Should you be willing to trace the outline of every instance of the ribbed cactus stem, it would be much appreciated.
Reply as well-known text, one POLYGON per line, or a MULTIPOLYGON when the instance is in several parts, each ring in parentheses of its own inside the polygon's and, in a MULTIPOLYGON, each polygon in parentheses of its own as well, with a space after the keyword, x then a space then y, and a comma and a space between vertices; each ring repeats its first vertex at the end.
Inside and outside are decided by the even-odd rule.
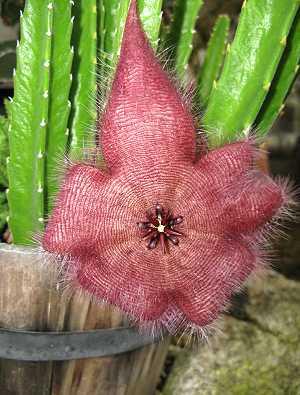
POLYGON ((102 0, 104 8, 104 41, 102 49, 102 56, 103 56, 107 64, 113 68, 115 67, 118 57, 123 33, 125 24, 130 2, 130 0, 102 0))
POLYGON ((41 224, 44 222, 45 200, 45 161, 46 145, 48 125, 49 99, 49 91, 51 63, 51 54, 53 31, 53 9, 54 7, 53 2, 50 1, 47 6, 48 13, 47 20, 47 24, 46 39, 44 49, 44 58, 42 66, 44 69, 43 76, 41 104, 40 102, 41 110, 41 120, 38 126, 37 143, 38 148, 37 157, 37 192, 41 197, 37 199, 37 204, 36 208, 38 215, 38 220, 41 224))
POLYGON ((289 0, 288 5, 283 0, 249 0, 244 2, 237 31, 232 45, 227 52, 226 58, 222 73, 217 85, 211 95, 203 121, 206 128, 210 131, 209 136, 211 146, 217 146, 242 134, 248 134, 268 92, 286 43, 286 39, 299 6, 299 0, 289 0))
POLYGON ((230 19, 225 15, 221 15, 217 20, 214 26, 208 45, 204 61, 199 73, 198 78, 199 100, 200 98, 201 105, 205 105, 209 98, 211 92, 213 88, 216 84, 223 64, 227 42, 230 23, 230 19))
POLYGON ((70 44, 73 25, 71 17, 71 9, 72 5, 69 0, 56 0, 54 9, 52 35, 52 49, 51 76, 49 89, 44 91, 43 96, 45 100, 49 96, 48 129, 46 153, 46 174, 45 178, 46 198, 46 213, 49 214, 52 207, 52 203, 58 188, 57 174, 59 166, 59 162, 65 153, 68 139, 68 122, 70 111, 69 93, 71 84, 70 75, 72 65, 73 53, 73 49, 70 44))
POLYGON ((144 29, 151 43, 153 48, 156 49, 158 45, 159 41, 159 34, 162 16, 162 0, 139 0, 138 2, 140 14, 143 24, 144 29))
POLYGON ((11 132, 11 111, 10 101, 6 99, 5 102, 5 107, 7 114, 7 119, 3 116, 0 117, 0 191, 0 229, 3 229, 5 225, 9 222, 8 197, 9 190, 8 185, 8 175, 9 153, 9 148, 8 137, 11 132))
POLYGON ((265 101, 256 121, 258 135, 263 136, 268 132, 276 119, 284 107, 284 101, 299 70, 300 52, 300 13, 296 17, 293 25, 287 40, 287 46, 280 63, 269 93, 265 101))
MULTIPOLYGON (((106 64, 110 66, 114 71, 118 58, 124 29, 129 7, 131 0, 101 0, 100 3, 100 34, 100 53, 106 64)), ((162 16, 162 0, 138 0, 138 7, 144 29, 154 49, 156 49, 159 41, 159 34, 162 16)))
POLYGON ((14 78, 14 99, 11 105, 11 130, 9 137, 10 158, 8 162, 9 191, 8 195, 9 207, 9 225, 12 232, 14 243, 21 244, 27 244, 31 242, 31 238, 34 233, 43 229, 44 209, 44 203, 45 197, 44 193, 46 136, 48 124, 49 95, 44 94, 49 90, 51 63, 53 13, 54 2, 43 0, 27 0, 24 13, 20 18, 21 40, 17 45, 17 68, 14 78))
POLYGON ((203 0, 176 0, 174 8, 174 17, 170 31, 170 35, 167 38, 167 45, 176 47, 175 56, 175 65, 178 76, 182 78, 188 66, 189 59, 192 52, 193 44, 193 35, 196 33, 195 28, 196 21, 200 10, 203 4, 203 0))
POLYGON ((104 47, 105 37, 106 30, 105 32, 105 9, 104 0, 98 0, 98 47, 99 51, 98 55, 102 60, 103 54, 104 47))
POLYGON ((96 116, 96 105, 95 101, 96 91, 97 53, 97 4, 96 0, 87 0, 84 2, 76 2, 73 9, 75 18, 74 21, 74 29, 72 39, 73 44, 76 49, 74 57, 72 73, 74 77, 72 80, 72 88, 71 101, 72 105, 71 116, 71 138, 70 143, 71 155, 77 155, 81 152, 83 148, 87 148, 92 143, 90 135, 95 126, 96 116))

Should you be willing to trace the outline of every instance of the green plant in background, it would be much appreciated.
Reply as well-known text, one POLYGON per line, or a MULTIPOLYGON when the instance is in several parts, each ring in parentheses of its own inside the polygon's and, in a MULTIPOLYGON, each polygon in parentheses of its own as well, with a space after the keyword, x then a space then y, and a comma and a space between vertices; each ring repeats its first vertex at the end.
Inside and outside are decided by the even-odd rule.
POLYGON ((202 105, 206 105, 209 98, 214 85, 219 77, 223 63, 228 36, 230 21, 228 17, 224 15, 220 15, 215 25, 207 47, 206 55, 198 76, 199 98, 202 105))
POLYGON ((166 45, 171 47, 173 50, 173 63, 179 77, 183 78, 188 65, 189 60, 192 50, 192 42, 194 33, 196 33, 195 24, 200 10, 203 4, 203 0, 174 0, 174 7, 172 22, 168 34, 165 39, 166 45))
MULTIPOLYGON (((70 94, 70 104, 72 108, 69 126, 72 131, 70 135, 70 150, 72 154, 76 155, 84 146, 88 137, 87 130, 96 121, 96 110, 94 105, 95 101, 96 87, 97 55, 97 4, 96 0, 88 0, 74 3, 72 12, 74 19, 72 39, 71 45, 74 52, 74 60, 71 74, 73 82, 70 94)), ((66 140, 61 148, 65 149, 66 145, 66 140)), ((69 90, 67 88, 66 93, 66 99, 68 96, 69 90)), ((71 46, 69 39, 67 45, 71 46)))
MULTIPOLYGON (((91 143, 91 131, 95 126, 97 112, 95 96, 97 81, 101 86, 107 82, 107 69, 112 75, 117 61, 129 0, 75 0, 27 0, 21 20, 21 36, 17 48, 17 68, 14 78, 15 89, 13 101, 9 106, 10 120, 0 118, 1 181, 0 200, 2 217, 7 216, 3 190, 7 185, 4 166, 8 163, 8 181, 9 225, 15 244, 29 244, 32 234, 43 229, 45 219, 51 211, 53 198, 58 186, 59 159, 66 153, 75 155, 91 143), (6 130, 9 136, 9 156, 5 147, 6 130)), ((298 0, 288 0, 289 6, 281 0, 246 0, 243 6, 238 27, 232 44, 227 46, 229 18, 223 15, 217 21, 209 43, 204 62, 196 75, 202 107, 205 111, 203 122, 209 133, 209 146, 214 147, 236 138, 253 127, 258 127, 260 137, 266 134, 280 111, 297 72, 300 50, 298 0)), ((197 16, 203 4, 203 0, 175 0, 173 8, 173 16, 170 26, 161 26, 162 0, 138 0, 144 27, 154 48, 158 46, 159 32, 161 40, 160 47, 171 47, 171 61, 180 77, 184 76, 192 50, 192 44, 197 16)))
POLYGON ((286 97, 299 70, 300 48, 300 14, 295 19, 295 20, 291 29, 290 33, 287 38, 287 45, 279 66, 277 69, 276 74, 271 86, 271 90, 264 103, 256 121, 258 128, 258 134, 263 135, 268 132, 270 128, 276 119, 279 113, 283 110, 284 104, 283 104, 286 97))
POLYGON ((243 5, 237 30, 232 45, 228 47, 223 70, 219 80, 212 92, 204 118, 204 125, 210 132, 210 143, 212 147, 225 141, 234 139, 238 134, 251 128, 272 85, 272 81, 287 42, 287 38, 300 3, 296 0, 288 0, 289 6, 281 0, 247 0, 243 5))
POLYGON ((7 195, 9 204, 9 225, 16 243, 27 243, 32 233, 42 229, 44 218, 47 212, 47 199, 55 182, 53 174, 53 163, 59 153, 63 153, 65 149, 68 118, 70 107, 68 101, 70 86, 70 72, 72 53, 70 45, 71 29, 71 5, 69 0, 53 2, 44 1, 44 6, 41 6, 41 1, 37 0, 27 1, 24 13, 20 17, 21 41, 17 45, 17 70, 14 77, 14 97, 11 107, 11 119, 9 137, 9 149, 10 153, 8 165, 9 191, 7 195))
MULTIPOLYGON (((115 66, 118 58, 122 35, 126 20, 127 13, 130 2, 130 0, 118 1, 120 0, 101 0, 99 9, 100 27, 99 35, 100 39, 99 46, 99 56, 113 69, 115 66)), ((140 14, 144 24, 144 28, 154 48, 156 48, 158 44, 158 37, 160 28, 162 12, 162 0, 140 0, 139 2, 140 14)))

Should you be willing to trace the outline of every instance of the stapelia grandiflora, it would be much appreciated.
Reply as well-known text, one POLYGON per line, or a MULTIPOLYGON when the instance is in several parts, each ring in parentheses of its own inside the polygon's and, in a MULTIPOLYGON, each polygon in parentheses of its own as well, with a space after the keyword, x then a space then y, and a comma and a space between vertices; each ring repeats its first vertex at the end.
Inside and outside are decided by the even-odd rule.
POLYGON ((200 331, 208 327, 224 309, 233 293, 261 263, 261 241, 270 223, 288 202, 285 190, 268 176, 256 168, 257 153, 252 140, 238 141, 210 151, 202 145, 202 151, 196 157, 196 131, 190 110, 157 60, 143 32, 136 8, 136 1, 132 1, 125 29, 118 66, 106 107, 98 126, 100 143, 106 164, 105 171, 92 163, 75 163, 68 168, 52 215, 48 223, 43 240, 44 249, 59 255, 67 262, 67 272, 72 281, 97 299, 109 302, 129 314, 140 327, 151 326, 158 330, 165 329, 172 333, 188 329, 200 331))

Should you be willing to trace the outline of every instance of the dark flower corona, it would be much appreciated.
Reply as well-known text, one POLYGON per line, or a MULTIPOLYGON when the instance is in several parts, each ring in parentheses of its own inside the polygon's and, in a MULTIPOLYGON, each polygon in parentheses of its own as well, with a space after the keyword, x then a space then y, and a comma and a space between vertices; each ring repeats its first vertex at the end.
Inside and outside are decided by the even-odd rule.
POLYGON ((226 306, 233 292, 237 290, 254 270, 262 267, 261 245, 271 220, 278 216, 288 201, 285 190, 267 175, 255 168, 258 154, 251 140, 238 141, 210 151, 202 142, 200 155, 196 155, 196 132, 191 112, 156 59, 143 31, 136 10, 136 1, 132 0, 124 34, 119 62, 106 107, 98 126, 99 134, 98 138, 106 163, 106 170, 99 169, 95 164, 77 163, 69 166, 43 239, 43 248, 60 256, 67 262, 68 278, 95 297, 115 305, 127 313, 141 326, 149 325, 158 330, 165 329, 172 333, 187 329, 202 330, 209 326, 226 306))
POLYGON ((160 204, 157 204, 154 213, 150 211, 146 212, 147 221, 138 223, 139 228, 144 232, 143 237, 144 239, 148 240, 147 245, 149 249, 154 249, 159 243, 163 253, 167 253, 169 249, 169 245, 168 242, 170 242, 174 245, 179 245, 179 236, 184 235, 175 228, 182 223, 183 219, 182 216, 173 217, 170 211, 166 211, 160 204))

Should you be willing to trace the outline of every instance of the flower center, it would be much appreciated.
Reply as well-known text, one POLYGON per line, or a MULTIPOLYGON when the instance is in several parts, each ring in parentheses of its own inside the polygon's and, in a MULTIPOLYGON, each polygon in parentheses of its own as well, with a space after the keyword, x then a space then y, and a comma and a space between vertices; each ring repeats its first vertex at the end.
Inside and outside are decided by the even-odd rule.
POLYGON ((161 204, 157 204, 154 210, 147 210, 146 215, 147 221, 143 222, 138 222, 137 224, 142 233, 142 238, 146 240, 148 249, 152 250, 160 244, 160 245, 164 254, 169 252, 169 244, 178 245, 179 243, 179 237, 184 235, 175 228, 184 221, 182 216, 174 217, 170 211, 164 209, 161 204))

